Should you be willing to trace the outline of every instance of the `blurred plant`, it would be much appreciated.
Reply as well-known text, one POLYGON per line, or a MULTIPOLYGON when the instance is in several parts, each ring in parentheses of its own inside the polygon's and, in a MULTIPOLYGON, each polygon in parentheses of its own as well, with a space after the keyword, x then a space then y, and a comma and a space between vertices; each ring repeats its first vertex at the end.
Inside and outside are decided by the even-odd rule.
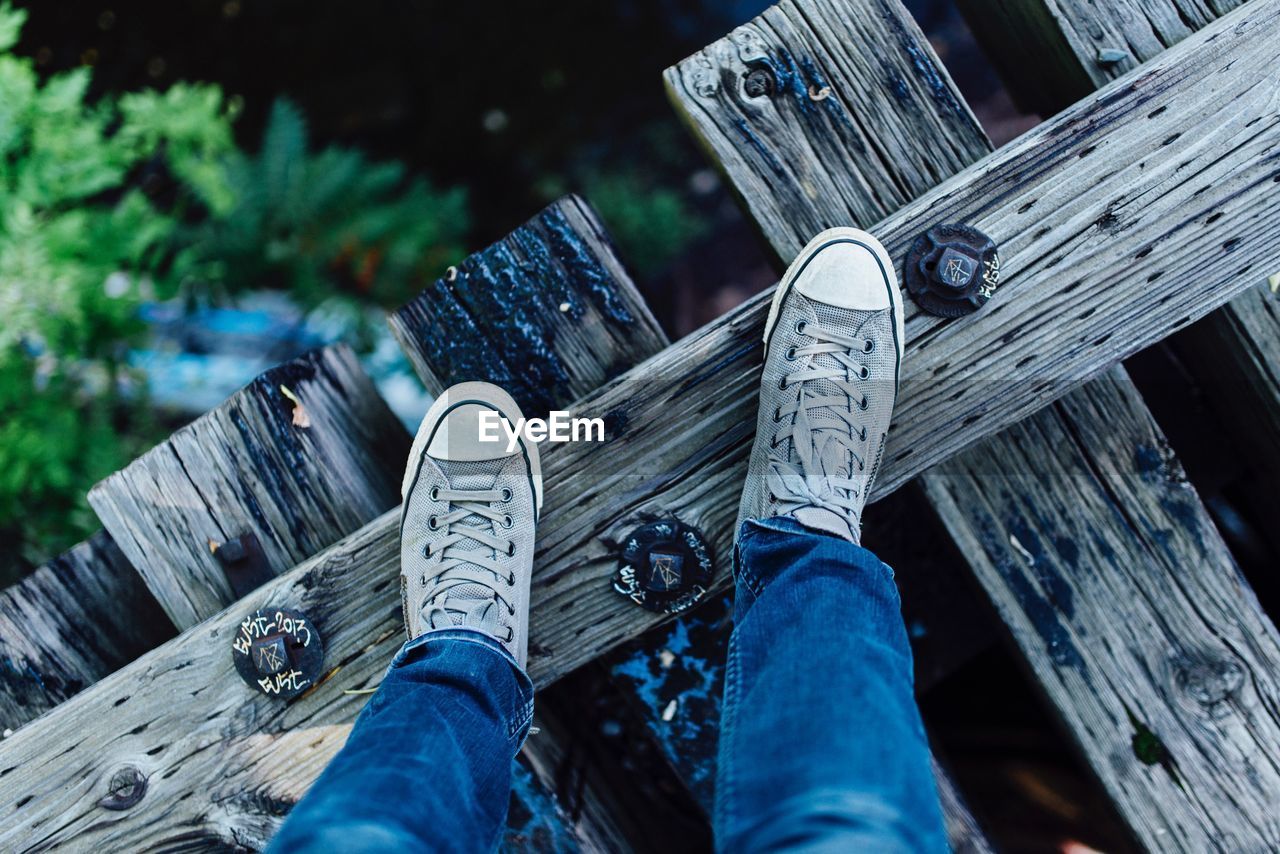
POLYGON ((282 98, 273 105, 260 150, 251 157, 236 152, 228 159, 224 173, 233 203, 195 229, 189 251, 196 260, 193 281, 229 291, 249 285, 287 287, 304 305, 316 305, 340 290, 391 307, 405 302, 450 264, 463 257, 469 221, 465 189, 436 190, 422 178, 407 181, 405 167, 398 162, 370 163, 359 151, 333 147, 310 153, 305 119, 292 103, 282 98))
POLYGON ((400 301, 461 254, 467 223, 466 200, 462 190, 436 191, 423 181, 409 181, 399 163, 371 164, 357 152, 335 148, 310 153, 303 118, 287 101, 276 103, 261 149, 251 156, 236 149, 231 126, 235 113, 216 86, 176 84, 164 93, 146 91, 85 101, 91 73, 83 68, 39 79, 30 59, 12 54, 27 13, 0 2, 0 352, 0 580, 9 580, 88 534, 97 524, 84 499, 87 488, 160 437, 146 406, 144 379, 125 365, 125 357, 142 332, 137 310, 143 301, 182 294, 193 298, 272 286, 290 288, 308 306, 341 292, 389 303, 400 301))
POLYGON ((642 276, 653 276, 709 231, 708 220, 693 207, 680 189, 660 183, 640 170, 624 168, 620 171, 592 174, 584 182, 584 195, 595 207, 621 248, 624 258, 642 276))

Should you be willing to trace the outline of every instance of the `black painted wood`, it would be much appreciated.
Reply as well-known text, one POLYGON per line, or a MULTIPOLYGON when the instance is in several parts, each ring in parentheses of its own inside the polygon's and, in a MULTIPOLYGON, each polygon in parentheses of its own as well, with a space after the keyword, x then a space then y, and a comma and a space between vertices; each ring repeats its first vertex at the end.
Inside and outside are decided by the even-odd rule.
POLYGON ((390 317, 391 328, 430 392, 436 394, 458 381, 489 380, 510 392, 528 417, 542 414, 588 393, 664 347, 668 341, 632 283, 594 211, 577 196, 567 196, 555 202, 502 240, 471 256, 390 317))
POLYGON ((1031 418, 930 470, 922 478, 923 487, 997 608, 1046 693, 1137 838, 1151 851, 1260 851, 1280 848, 1280 828, 1273 811, 1280 798, 1280 634, 1263 612, 1164 437, 1119 366, 1031 418))

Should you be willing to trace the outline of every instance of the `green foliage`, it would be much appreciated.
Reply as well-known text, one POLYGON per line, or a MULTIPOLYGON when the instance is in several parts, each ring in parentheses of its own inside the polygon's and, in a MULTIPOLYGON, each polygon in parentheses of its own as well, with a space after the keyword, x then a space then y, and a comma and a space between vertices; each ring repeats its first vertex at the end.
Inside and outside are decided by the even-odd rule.
POLYGON ((708 223, 693 207, 680 190, 662 184, 640 171, 621 171, 594 175, 585 182, 585 195, 596 208, 620 247, 626 260, 643 276, 651 275, 660 270, 709 230, 708 223))
POLYGON ((435 190, 423 179, 408 180, 403 166, 396 162, 372 163, 356 150, 332 147, 311 153, 305 121, 299 110, 286 99, 275 102, 260 149, 255 156, 236 155, 228 161, 226 175, 234 201, 224 214, 207 220, 193 236, 192 245, 199 258, 197 281, 228 290, 242 283, 288 287, 304 305, 315 305, 338 290, 366 297, 391 308, 414 296, 432 278, 465 254, 464 240, 469 223, 464 189, 435 190))
POLYGON ((88 488, 160 437, 146 410, 144 379, 126 367, 123 359, 141 331, 137 309, 145 300, 195 294, 230 295, 240 290, 273 286, 292 289, 307 306, 340 292, 389 303, 400 302, 461 255, 468 222, 466 198, 461 190, 436 191, 423 180, 410 180, 399 163, 370 163, 358 152, 336 148, 311 152, 302 115, 287 102, 276 103, 260 150, 252 156, 237 149, 232 131, 234 112, 216 86, 177 84, 165 92, 143 91, 86 102, 91 73, 83 68, 39 79, 30 59, 12 54, 27 14, 0 2, 0 358, 0 578, 38 563, 83 537, 97 525, 83 498, 88 488))

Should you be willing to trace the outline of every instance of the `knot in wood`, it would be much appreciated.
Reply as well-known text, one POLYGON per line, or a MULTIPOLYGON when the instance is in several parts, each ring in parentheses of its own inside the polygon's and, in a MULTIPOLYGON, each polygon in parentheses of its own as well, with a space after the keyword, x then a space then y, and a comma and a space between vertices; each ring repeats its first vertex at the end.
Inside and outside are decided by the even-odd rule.
POLYGON ((1206 656, 1193 659, 1184 659, 1176 664, 1175 681, 1180 692, 1202 706, 1208 708, 1215 706, 1235 695, 1244 682, 1244 670, 1236 660, 1214 656, 1206 656))
POLYGON ((131 808, 142 800, 147 791, 148 779, 140 770, 132 766, 124 766, 114 772, 108 784, 108 793, 97 802, 100 807, 114 811, 123 811, 131 808))
POLYGON ((752 69, 745 74, 743 82, 743 89, 746 96, 751 98, 768 97, 772 96, 776 87, 776 82, 772 73, 768 68, 758 67, 752 69))

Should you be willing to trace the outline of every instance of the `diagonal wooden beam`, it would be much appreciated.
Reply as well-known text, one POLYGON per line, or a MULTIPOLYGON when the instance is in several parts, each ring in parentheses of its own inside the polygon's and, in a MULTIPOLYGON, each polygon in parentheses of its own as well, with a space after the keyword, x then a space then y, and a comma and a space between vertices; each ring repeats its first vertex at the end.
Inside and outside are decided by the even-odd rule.
MULTIPOLYGON (((989 37, 983 44, 1003 71, 1009 84, 1021 86, 1050 113, 1066 105, 1061 82, 1072 78, 1077 68, 1087 69, 1088 89, 1105 83, 1138 63, 1158 56, 1163 50, 1240 4, 1241 0, 1125 0, 1103 4, 1072 0, 1038 0, 1009 4, 1001 0, 963 0, 962 4, 976 32, 989 37), (1027 75, 1015 53, 1028 50, 1045 58, 1027 75), (1125 57, 1113 62, 1099 62, 1099 55, 1118 46, 1125 57)), ((1247 291, 1173 338, 1169 343, 1219 415, 1226 432, 1254 475, 1243 482, 1238 493, 1266 537, 1280 550, 1280 532, 1265 523, 1274 508, 1273 484, 1280 478, 1280 296, 1263 281, 1259 276, 1247 291)), ((1280 275, 1280 267, 1265 272, 1280 275)))
POLYGON ((1118 367, 1036 415, 923 474, 923 486, 1075 740, 1138 840, 1152 851, 1275 850, 1280 842, 1272 807, 1280 800, 1280 634, 1263 612, 1204 507, 1124 371, 1118 367))
MULTIPOLYGON (((1279 160, 1280 0, 1255 0, 897 212, 874 228, 897 258, 922 228, 937 221, 970 221, 1001 242, 1008 278, 992 305, 963 323, 945 323, 911 314, 900 418, 907 427, 887 454, 882 492, 1039 408, 1122 357, 1229 299, 1250 272, 1275 267, 1280 234, 1279 160), (1199 224, 1211 212, 1221 214, 1212 230, 1199 224)), ((296 797, 341 739, 359 704, 341 689, 366 686, 379 675, 399 636, 396 514, 391 511, 212 619, 78 695, 0 745, 0 844, 29 847, 77 837, 77 844, 138 844, 138 838, 224 840, 261 823, 274 798, 296 797), (306 609, 320 627, 338 671, 312 694, 283 707, 237 693, 227 648, 242 608, 269 602, 306 609), (97 804, 118 768, 144 767, 152 784, 134 813, 105 814, 97 804)), ((628 604, 609 588, 617 542, 645 513, 675 513, 711 533, 723 561, 751 431, 766 293, 574 404, 575 411, 607 417, 611 442, 547 446, 543 469, 549 486, 535 581, 530 665, 540 686, 662 619, 628 604)))
MULTIPOLYGON (((927 148, 930 125, 941 129, 947 141, 969 140, 959 151, 974 161, 990 148, 967 112, 917 96, 915 109, 898 113, 882 105, 885 92, 924 95, 936 88, 902 83, 923 77, 911 62, 931 53, 918 33, 910 52, 891 36, 909 28, 885 23, 906 16, 890 1, 787 0, 667 72, 668 88, 741 196, 748 198, 772 188, 792 206, 758 221, 767 239, 784 256, 803 244, 814 227, 873 221, 882 202, 857 191, 873 181, 859 178, 866 168, 885 173, 903 187, 925 181, 922 164, 930 161, 899 146, 896 159, 864 158, 852 163, 824 161, 816 150, 833 139, 857 140, 864 125, 927 148), (831 31, 857 25, 860 43, 888 44, 874 58, 892 71, 861 65, 865 53, 855 47, 830 58, 825 52, 831 31), (791 81, 771 92, 756 95, 747 82, 763 72, 791 81), (830 90, 818 111, 807 94, 819 85, 830 90), (781 171, 774 165, 803 163, 812 157, 817 162, 781 171), (791 191, 779 194, 776 186, 787 181, 791 191)), ((1177 612, 1184 602, 1175 595, 1177 562, 1158 559, 1166 555, 1220 577, 1235 579, 1235 565, 1212 525, 1183 526, 1170 514, 1128 522, 1122 505, 1073 500, 1077 487, 1064 471, 1047 464, 1039 479, 1013 476, 1017 495, 1009 497, 1001 474, 1012 460, 1059 460, 1063 429, 1077 437, 1078 470, 1111 464, 1143 448, 1160 448, 1154 435, 1109 432, 1106 422, 1063 415, 1068 426, 1058 430, 1009 428, 962 454, 969 471, 985 474, 955 481, 946 494, 927 490, 954 539, 1002 614, 1029 619, 1044 633, 1055 629, 1087 638, 1113 633, 1118 616, 1100 599, 1087 608, 1056 600, 1045 575, 1057 571, 1066 579, 1077 567, 1101 588, 1126 589, 1130 567, 1141 567, 1155 588, 1147 595, 1155 609, 1177 612), (1030 579, 1012 573, 994 574, 973 547, 978 539, 1004 549, 1006 561, 1019 556, 1010 543, 988 531, 1015 512, 1025 519, 1055 520, 1063 530, 1103 532, 1118 542, 1115 560, 1085 559, 1067 566, 1040 559, 1030 579), (1153 524, 1162 524, 1174 546, 1153 559, 1134 545, 1153 524), (1027 591, 1049 586, 1049 595, 1029 600, 1027 591), (984 515, 994 506, 999 518, 984 515)), ((1067 658, 1057 642, 1051 649, 1027 632, 1014 632, 1022 650, 1138 837, 1152 844, 1171 844, 1160 835, 1176 828, 1176 842, 1194 850, 1227 827, 1248 828, 1276 785, 1262 773, 1257 786, 1235 786, 1245 774, 1238 761, 1221 760, 1233 773, 1203 766, 1198 757, 1258 756, 1266 765, 1268 741, 1280 741, 1277 722, 1261 715, 1252 724, 1237 715, 1231 738, 1207 736, 1178 746, 1196 780, 1194 804, 1165 775, 1118 749, 1133 728, 1096 726, 1098 698, 1074 682, 1071 690, 1056 690, 1067 664, 1078 668, 1086 683, 1124 683, 1131 703, 1159 732, 1180 718, 1176 706, 1161 699, 1170 686, 1159 668, 1145 669, 1122 657, 1067 658)), ((1118 373, 1072 394, 1065 400, 1102 400, 1134 422, 1152 423, 1143 401, 1119 368, 1118 373)), ((1231 610, 1263 628, 1254 662, 1268 668, 1280 659, 1275 633, 1250 590, 1239 583, 1223 586, 1231 610)), ((1162 480, 1134 477, 1126 481, 1134 507, 1158 507, 1169 495, 1162 480)), ((1214 618, 1182 621, 1183 642, 1214 650, 1223 627, 1214 618)), ((1208 522, 1203 507, 1191 486, 1182 485, 1180 499, 1193 521, 1208 522)), ((1255 827, 1238 837, 1254 846, 1267 840, 1255 827)), ((1077 550, 1073 538, 1059 533, 1064 549, 1077 550)), ((949 79, 935 68, 929 79, 949 79)), ((1259 695, 1272 698, 1270 684, 1259 695)))
POLYGON ((400 478, 411 440, 346 345, 314 350, 262 374, 218 406, 92 488, 88 501, 176 626, 185 630, 238 599, 229 576, 215 550, 248 534, 257 537, 265 575, 278 575, 398 503, 400 478))
POLYGON ((994 63, 1017 101, 1025 109, 1048 117, 1122 75, 1240 5, 1245 0, 1109 0, 1103 4, 1089 0, 958 0, 957 4, 968 21, 976 39, 994 63))

